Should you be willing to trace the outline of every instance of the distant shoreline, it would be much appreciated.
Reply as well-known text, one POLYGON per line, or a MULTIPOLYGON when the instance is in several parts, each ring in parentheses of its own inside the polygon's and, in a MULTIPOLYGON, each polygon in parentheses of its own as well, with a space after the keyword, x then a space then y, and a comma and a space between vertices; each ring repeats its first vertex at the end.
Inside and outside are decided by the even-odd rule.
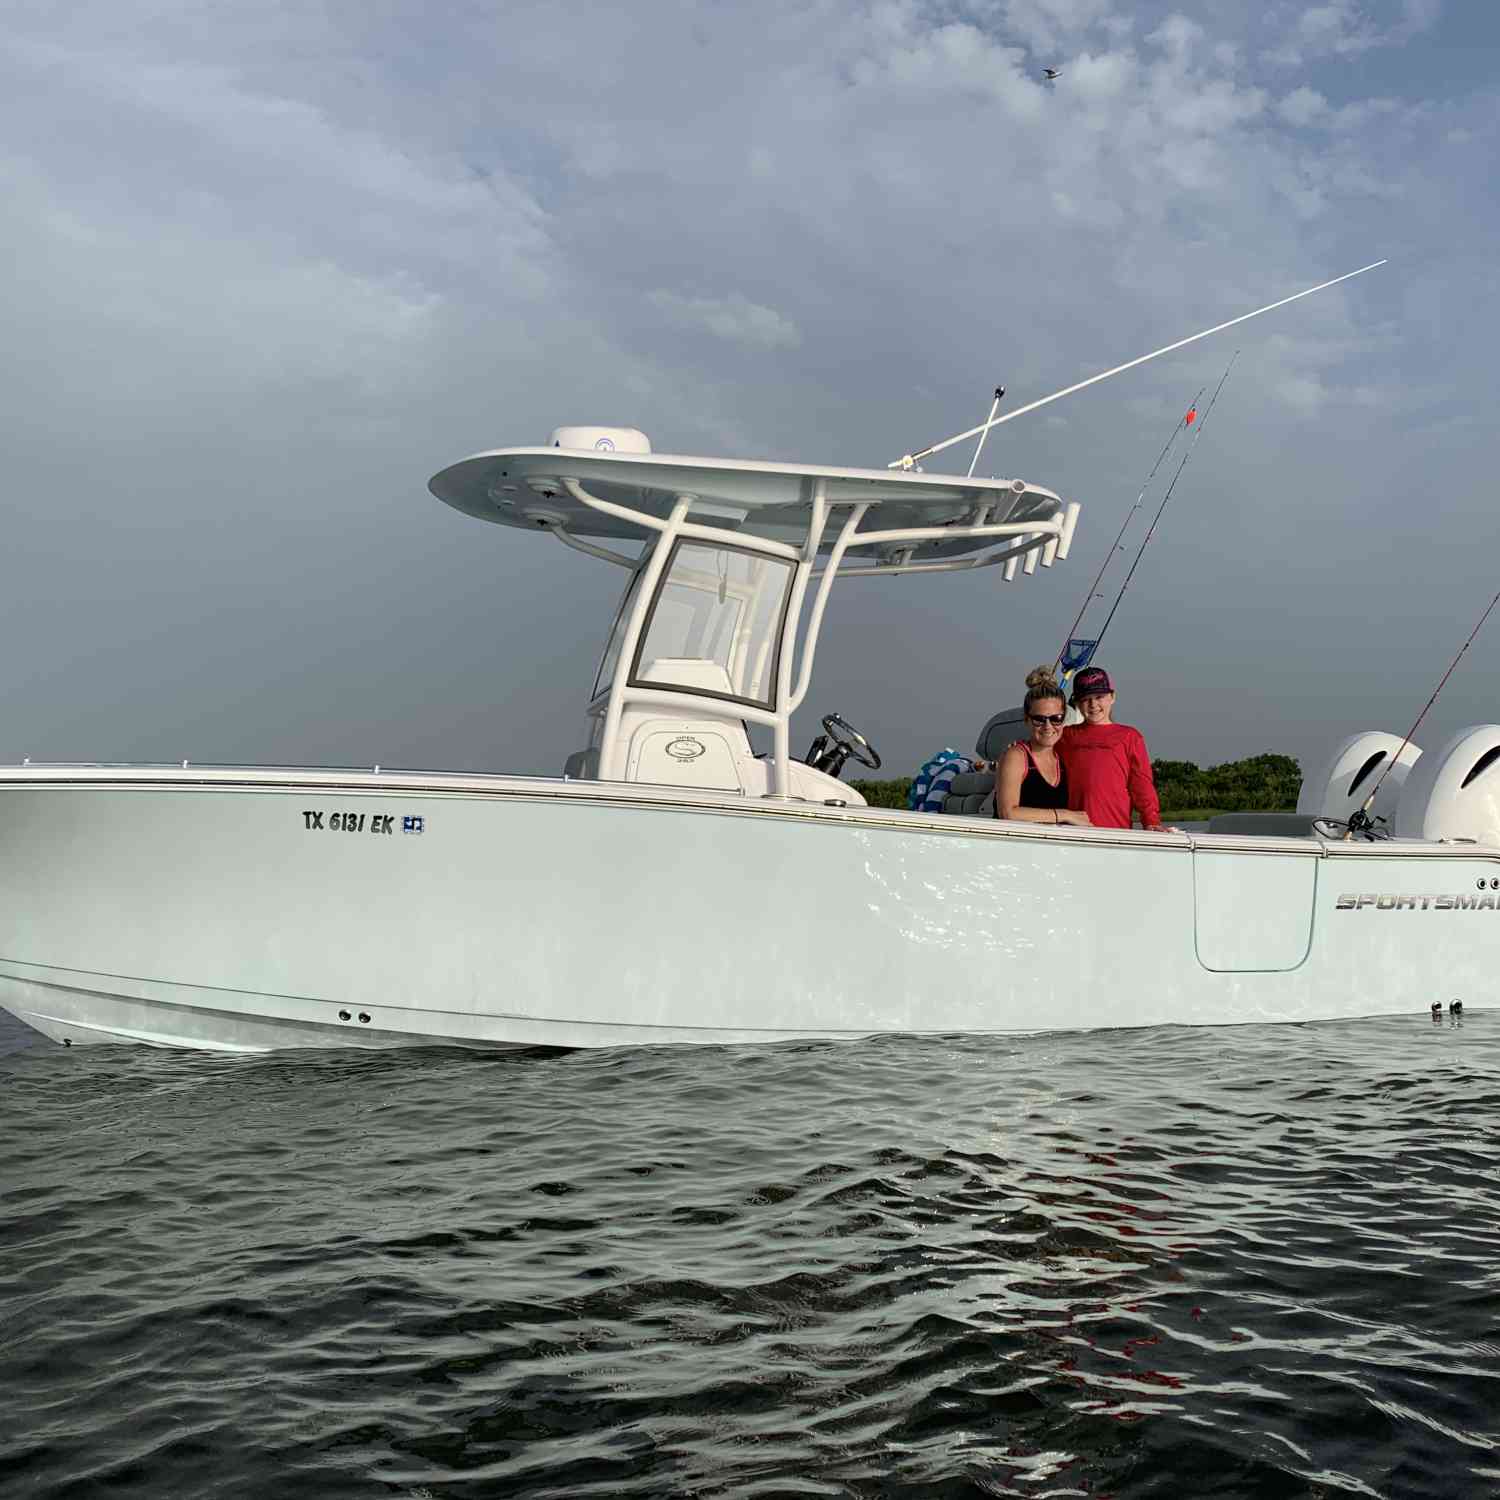
MULTIPOLYGON (((1152 766, 1163 817, 1175 821, 1205 821, 1222 813, 1291 811, 1296 808, 1302 780, 1301 767, 1294 757, 1268 752, 1204 769, 1189 761, 1154 760, 1152 766)), ((855 780, 850 783, 871 805, 905 809, 912 776, 881 780, 855 780)))

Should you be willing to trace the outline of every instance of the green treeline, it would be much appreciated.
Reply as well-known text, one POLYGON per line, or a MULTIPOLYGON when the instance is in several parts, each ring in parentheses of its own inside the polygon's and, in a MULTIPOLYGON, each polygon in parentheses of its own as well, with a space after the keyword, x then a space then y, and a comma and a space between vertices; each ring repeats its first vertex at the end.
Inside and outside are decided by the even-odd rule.
POLYGON ((905 809, 907 805, 907 797, 912 778, 904 778, 880 780, 851 780, 850 785, 861 793, 870 806, 905 809))
POLYGON ((1270 752, 1204 769, 1188 761, 1153 760, 1153 774, 1163 810, 1210 808, 1225 812, 1289 810, 1295 808, 1303 776, 1296 758, 1270 752))
MULTIPOLYGON (((1204 769, 1189 761, 1153 760, 1153 774, 1164 813, 1180 813, 1188 810, 1243 811, 1291 810, 1296 805, 1302 778, 1296 758, 1270 752, 1204 769)), ((872 806, 905 808, 910 777, 878 781, 860 780, 851 783, 872 806)))

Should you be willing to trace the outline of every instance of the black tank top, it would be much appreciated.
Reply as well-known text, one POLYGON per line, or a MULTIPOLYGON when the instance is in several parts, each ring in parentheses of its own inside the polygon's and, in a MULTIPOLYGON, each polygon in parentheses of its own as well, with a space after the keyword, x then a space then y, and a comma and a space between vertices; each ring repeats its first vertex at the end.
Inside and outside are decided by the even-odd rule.
POLYGON ((1028 743, 1019 742, 1028 762, 1028 770, 1020 786, 1019 803, 1024 807, 1048 809, 1066 809, 1068 805, 1067 778, 1060 755, 1058 759, 1059 779, 1056 786, 1049 783, 1037 766, 1028 743))

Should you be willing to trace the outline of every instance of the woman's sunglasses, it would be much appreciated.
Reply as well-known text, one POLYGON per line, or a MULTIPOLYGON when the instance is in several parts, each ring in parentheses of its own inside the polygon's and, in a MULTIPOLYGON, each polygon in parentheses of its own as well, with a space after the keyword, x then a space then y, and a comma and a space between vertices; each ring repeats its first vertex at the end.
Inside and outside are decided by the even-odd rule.
POLYGON ((1065 723, 1066 713, 1061 713, 1053 715, 1043 714, 1032 714, 1028 713, 1027 718, 1034 723, 1044 723, 1056 726, 1061 726, 1065 723))

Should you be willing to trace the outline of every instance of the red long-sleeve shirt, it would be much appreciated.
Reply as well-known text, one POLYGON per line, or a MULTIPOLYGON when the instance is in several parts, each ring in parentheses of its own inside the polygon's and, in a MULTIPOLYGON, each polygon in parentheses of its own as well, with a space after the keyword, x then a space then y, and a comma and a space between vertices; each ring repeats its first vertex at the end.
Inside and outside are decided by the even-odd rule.
POLYGON ((1093 826, 1130 828, 1132 806, 1139 812, 1146 828, 1160 825, 1160 809, 1144 737, 1133 727, 1116 724, 1090 725, 1084 723, 1064 728, 1059 749, 1067 774, 1070 809, 1086 811, 1093 826))

